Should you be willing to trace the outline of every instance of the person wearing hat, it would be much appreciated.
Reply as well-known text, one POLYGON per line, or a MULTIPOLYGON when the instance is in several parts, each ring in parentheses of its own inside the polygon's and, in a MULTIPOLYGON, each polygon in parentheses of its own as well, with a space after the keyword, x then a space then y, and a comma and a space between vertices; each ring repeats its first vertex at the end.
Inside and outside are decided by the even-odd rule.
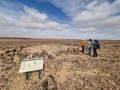
POLYGON ((85 49, 86 42, 83 38, 82 41, 82 51, 84 54, 84 47, 85 49))

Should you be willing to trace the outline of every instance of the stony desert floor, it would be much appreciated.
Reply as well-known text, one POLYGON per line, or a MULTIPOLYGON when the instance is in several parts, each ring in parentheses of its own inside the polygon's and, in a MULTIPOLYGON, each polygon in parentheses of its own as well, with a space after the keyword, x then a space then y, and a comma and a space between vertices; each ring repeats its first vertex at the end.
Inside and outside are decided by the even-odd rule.
POLYGON ((94 57, 90 56, 87 55, 87 49, 84 54, 81 51, 81 40, 67 40, 57 39, 0 39, 0 90, 120 90, 120 40, 116 41, 109 40, 105 41, 100 41, 101 45, 101 49, 99 50, 98 51, 98 57, 94 57), (22 59, 29 58, 34 58, 44 57, 44 68, 41 72, 40 78, 39 80, 37 71, 31 72, 29 74, 29 78, 27 81, 25 78, 25 73, 19 73, 20 66, 21 62, 22 59))

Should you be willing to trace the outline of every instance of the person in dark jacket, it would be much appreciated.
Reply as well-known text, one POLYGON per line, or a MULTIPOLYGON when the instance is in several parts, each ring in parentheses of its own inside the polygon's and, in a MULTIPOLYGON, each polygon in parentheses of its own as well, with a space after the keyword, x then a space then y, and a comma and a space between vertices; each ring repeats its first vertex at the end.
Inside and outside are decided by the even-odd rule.
POLYGON ((93 49, 93 57, 97 57, 98 56, 97 52, 98 46, 98 40, 94 40, 93 49))

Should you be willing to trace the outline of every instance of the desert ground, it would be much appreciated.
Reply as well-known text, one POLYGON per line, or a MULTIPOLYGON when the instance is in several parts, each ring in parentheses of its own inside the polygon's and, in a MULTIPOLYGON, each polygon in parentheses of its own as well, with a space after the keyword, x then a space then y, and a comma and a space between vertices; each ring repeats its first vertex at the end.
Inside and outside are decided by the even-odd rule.
POLYGON ((120 40, 100 40, 101 45, 101 49, 98 50, 98 57, 94 57, 87 55, 87 48, 85 48, 85 52, 84 55, 81 51, 81 40, 67 39, 15 39, 0 39, 0 90, 120 90, 120 40), (19 73, 20 66, 21 62, 22 59, 39 58, 43 57, 44 64, 44 68, 41 71, 40 79, 39 80, 37 71, 29 72, 29 78, 30 79, 26 80, 25 75, 25 73, 19 73))

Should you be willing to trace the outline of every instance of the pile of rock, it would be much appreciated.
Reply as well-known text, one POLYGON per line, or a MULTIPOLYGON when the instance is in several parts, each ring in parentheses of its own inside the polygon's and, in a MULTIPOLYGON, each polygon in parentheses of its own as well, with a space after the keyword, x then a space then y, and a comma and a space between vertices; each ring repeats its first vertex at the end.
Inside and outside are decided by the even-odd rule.
POLYGON ((69 47, 67 50, 66 54, 80 54, 80 49, 78 48, 73 48, 69 47))
POLYGON ((54 59, 55 57, 53 55, 49 54, 47 54, 49 53, 44 50, 42 50, 41 54, 40 52, 40 57, 46 58, 49 59, 54 59))

